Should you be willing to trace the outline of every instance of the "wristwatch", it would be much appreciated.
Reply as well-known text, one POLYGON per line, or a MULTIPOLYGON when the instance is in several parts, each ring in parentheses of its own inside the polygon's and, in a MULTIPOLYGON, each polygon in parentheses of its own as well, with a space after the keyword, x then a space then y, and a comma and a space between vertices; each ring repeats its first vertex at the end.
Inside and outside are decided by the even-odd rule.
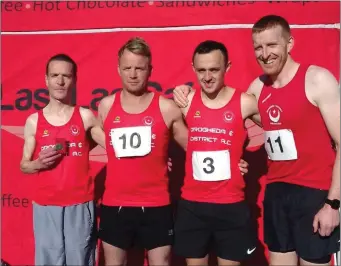
POLYGON ((330 205, 332 209, 338 210, 340 207, 340 200, 334 199, 335 200, 326 199, 325 202, 326 204, 330 205))

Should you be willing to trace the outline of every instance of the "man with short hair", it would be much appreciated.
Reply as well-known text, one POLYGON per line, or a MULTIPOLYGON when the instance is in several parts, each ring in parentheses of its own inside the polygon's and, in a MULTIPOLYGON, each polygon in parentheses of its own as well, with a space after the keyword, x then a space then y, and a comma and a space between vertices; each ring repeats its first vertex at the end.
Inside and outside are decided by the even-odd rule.
POLYGON ((167 165, 169 140, 172 136, 185 150, 187 143, 187 130, 178 107, 172 101, 156 93, 148 91, 147 84, 152 70, 151 53, 148 45, 142 38, 131 38, 118 52, 118 70, 122 83, 123 90, 101 100, 98 109, 98 115, 103 127, 106 138, 106 147, 108 159, 104 193, 102 200, 99 236, 103 243, 105 265, 123 265, 126 259, 126 250, 135 244, 148 250, 149 265, 170 265, 170 252, 173 241, 173 212, 168 189, 167 165))
MULTIPOLYGON (((248 92, 257 98, 260 114, 253 115, 253 120, 259 123, 261 117, 265 140, 265 146, 269 159, 269 166, 264 203, 264 239, 270 251, 270 265, 297 265, 298 259, 301 265, 330 265, 331 254, 340 251, 340 219, 339 215, 340 197, 340 90, 336 78, 326 69, 315 65, 301 64, 295 61, 290 54, 294 45, 294 40, 288 22, 280 16, 270 15, 262 18, 255 23, 252 29, 252 37, 256 59, 264 72, 262 76, 255 79, 250 86, 248 92)), ((189 92, 188 86, 181 86, 175 89, 174 95, 177 103, 181 106, 186 106, 186 96, 189 92)))
POLYGON ((179 203, 175 228, 175 253, 187 259, 187 265, 208 265, 208 254, 213 250, 218 258, 218 265, 238 265, 256 250, 256 228, 252 227, 250 211, 245 200, 244 192, 245 182, 237 166, 237 162, 242 155, 245 141, 247 137, 244 120, 258 113, 256 98, 224 84, 224 78, 230 67, 230 63, 227 50, 224 44, 214 41, 204 41, 196 47, 192 59, 193 68, 201 88, 191 91, 188 96, 188 105, 182 109, 189 131, 189 141, 187 146, 186 163, 186 173, 181 198, 179 203))
MULTIPOLYGON (((46 66, 46 74, 45 78, 50 100, 47 106, 27 118, 24 130, 24 141, 23 156, 20 164, 21 172, 29 174, 37 174, 31 177, 35 188, 32 194, 33 205, 33 217, 35 244, 35 265, 94 265, 96 240, 94 233, 95 227, 94 180, 89 174, 89 141, 85 133, 97 125, 97 120, 91 111, 71 104, 71 90, 75 87, 77 76, 77 64, 66 54, 57 54, 49 59, 46 66)), ((104 146, 100 139, 95 136, 95 141, 104 146)))

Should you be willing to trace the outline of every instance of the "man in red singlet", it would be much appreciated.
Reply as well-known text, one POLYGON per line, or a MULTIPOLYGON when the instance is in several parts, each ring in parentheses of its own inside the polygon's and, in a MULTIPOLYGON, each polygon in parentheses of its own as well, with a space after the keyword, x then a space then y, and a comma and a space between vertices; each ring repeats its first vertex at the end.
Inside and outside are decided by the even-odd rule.
POLYGON ((271 15, 262 18, 253 25, 252 35, 256 59, 265 73, 251 84, 249 92, 255 95, 257 99, 265 137, 265 146, 269 159, 269 166, 264 203, 264 237, 270 251, 270 264, 275 265, 297 265, 298 257, 301 265, 329 265, 331 260, 331 254, 337 252, 340 248, 339 208, 340 204, 340 155, 339 151, 340 131, 340 91, 338 83, 334 76, 326 69, 318 66, 295 62, 291 55, 294 43, 288 22, 282 17, 271 15), (332 146, 333 139, 337 151, 332 146))
MULTIPOLYGON (((339 215, 340 199, 340 153, 339 149, 340 135, 340 90, 336 78, 326 69, 318 66, 298 63, 293 60, 290 53, 294 46, 294 42, 288 22, 283 18, 272 14, 262 18, 253 25, 252 34, 255 53, 258 62, 265 73, 253 81, 248 91, 257 98, 260 114, 253 116, 253 121, 260 122, 261 116, 265 139, 265 146, 269 159, 268 182, 265 193, 264 206, 264 238, 270 251, 270 265, 297 265, 298 259, 301 265, 329 265, 331 260, 331 254, 338 252, 340 248, 340 219, 339 215)), ((175 89, 174 95, 179 106, 185 107, 187 103, 186 96, 189 92, 189 88, 182 86, 175 89)))
POLYGON ((222 43, 211 41, 205 41, 198 45, 193 54, 193 67, 201 88, 190 92, 187 107, 182 109, 189 131, 189 141, 187 146, 186 163, 186 173, 180 203, 179 201, 175 230, 175 253, 186 258, 188 265, 207 265, 209 250, 214 250, 218 258, 218 265, 238 265, 256 250, 256 228, 252 227, 249 209, 244 199, 244 192, 245 182, 237 166, 237 161, 241 158, 245 141, 247 136, 244 124, 244 120, 258 113, 256 98, 224 84, 224 77, 230 66, 227 49, 222 43))
MULTIPOLYGON (((36 174, 31 178, 35 188, 32 194, 35 244, 35 265, 94 265, 96 240, 95 233, 94 185, 93 178, 88 174, 89 166, 89 142, 85 133, 97 125, 96 118, 90 110, 72 106, 70 102, 71 89, 75 86, 77 74, 77 64, 68 56, 61 53, 50 58, 46 67, 46 85, 48 89, 50 100, 47 106, 27 118, 24 130, 24 142, 23 155, 20 166, 22 172, 29 174, 36 174)), ((100 140, 96 139, 101 145, 106 146, 100 140)), ((95 131, 98 137, 102 133, 95 131)))
POLYGON ((103 242, 105 265, 123 265, 126 259, 126 252, 133 244, 147 249, 149 265, 169 265, 170 250, 173 239, 173 215, 168 188, 167 164, 169 139, 173 137, 185 150, 187 143, 187 129, 185 125, 179 108, 170 100, 148 90, 147 83, 152 70, 150 49, 147 43, 141 38, 132 38, 119 51, 118 56, 119 60, 118 69, 121 78, 123 90, 115 94, 104 98, 99 105, 99 119, 102 123, 106 138, 106 147, 108 159, 104 193, 102 200, 99 237, 103 242))

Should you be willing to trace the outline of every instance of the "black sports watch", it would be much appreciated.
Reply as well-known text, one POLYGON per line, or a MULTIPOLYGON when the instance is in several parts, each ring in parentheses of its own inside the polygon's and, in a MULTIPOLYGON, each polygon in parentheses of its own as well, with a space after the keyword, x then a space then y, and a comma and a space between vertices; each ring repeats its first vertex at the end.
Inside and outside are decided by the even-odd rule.
POLYGON ((340 200, 334 199, 335 200, 326 199, 325 202, 326 204, 330 205, 332 209, 338 210, 340 207, 340 200))

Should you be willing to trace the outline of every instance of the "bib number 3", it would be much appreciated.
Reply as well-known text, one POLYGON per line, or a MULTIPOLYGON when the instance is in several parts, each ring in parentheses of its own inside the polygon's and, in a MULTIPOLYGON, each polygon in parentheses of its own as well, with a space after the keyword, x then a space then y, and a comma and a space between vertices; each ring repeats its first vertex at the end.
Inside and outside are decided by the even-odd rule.
POLYGON ((147 126, 141 126, 139 127, 134 127, 118 128, 112 129, 110 134, 115 153, 117 158, 124 157, 129 157, 144 156, 151 152, 151 127, 147 126))
POLYGON ((192 156, 192 160, 193 176, 195 180, 202 181, 219 181, 226 180, 231 178, 230 161, 230 156, 229 151, 225 150, 221 151, 193 152, 192 156))
POLYGON ((264 134, 265 138, 265 148, 267 152, 269 158, 274 161, 278 161, 297 160, 297 151, 293 134, 291 130, 281 129, 282 130, 267 131, 266 130, 264 134))

